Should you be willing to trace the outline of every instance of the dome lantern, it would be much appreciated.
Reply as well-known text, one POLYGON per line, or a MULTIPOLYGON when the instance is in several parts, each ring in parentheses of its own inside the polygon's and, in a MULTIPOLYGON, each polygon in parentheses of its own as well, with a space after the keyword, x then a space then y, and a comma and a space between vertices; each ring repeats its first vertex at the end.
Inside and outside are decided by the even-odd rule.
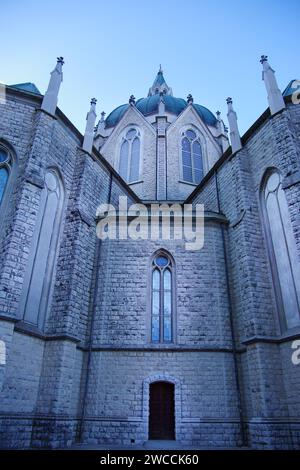
POLYGON ((167 84, 163 75, 163 71, 160 64, 159 70, 153 83, 152 87, 150 88, 148 93, 148 97, 155 95, 159 95, 161 93, 168 95, 173 96, 172 90, 167 84))

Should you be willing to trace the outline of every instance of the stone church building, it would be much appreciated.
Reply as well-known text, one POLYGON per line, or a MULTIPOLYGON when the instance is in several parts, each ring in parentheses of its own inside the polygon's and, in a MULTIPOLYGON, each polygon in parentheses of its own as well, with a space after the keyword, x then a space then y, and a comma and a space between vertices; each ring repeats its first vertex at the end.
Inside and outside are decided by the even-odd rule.
POLYGON ((63 59, 59 57, 44 97, 31 82, 1 87, 0 103, 0 446, 13 448, 68 447, 77 444, 140 446, 149 440, 176 440, 179 446, 273 448, 300 448, 300 345, 300 127, 299 82, 293 80, 281 94, 267 56, 262 56, 263 78, 269 106, 241 138, 231 97, 227 99, 229 134, 220 115, 195 102, 191 94, 185 99, 174 96, 160 69, 146 97, 137 99, 133 97, 106 116, 103 112, 96 126, 96 100, 92 99, 84 137, 56 105, 62 78, 63 59), (127 197, 128 205, 141 204, 147 207, 154 203, 204 205, 204 246, 198 250, 187 250, 183 239, 113 239, 96 237, 97 209, 101 203, 118 207, 120 196, 127 197))

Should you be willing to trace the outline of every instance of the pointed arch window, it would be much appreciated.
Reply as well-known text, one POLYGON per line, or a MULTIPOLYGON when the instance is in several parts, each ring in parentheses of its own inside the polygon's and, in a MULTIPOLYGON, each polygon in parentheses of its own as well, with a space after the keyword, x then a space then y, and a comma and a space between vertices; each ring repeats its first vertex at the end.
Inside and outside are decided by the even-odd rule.
POLYGON ((182 144, 181 151, 182 149, 182 177, 184 181, 195 184, 199 183, 203 177, 203 161, 201 144, 199 138, 194 130, 189 129, 183 133, 182 144))
POLYGON ((174 289, 174 266, 170 257, 165 252, 157 254, 152 260, 151 287, 151 338, 152 342, 161 343, 171 343, 174 339, 174 303, 173 299, 174 289))
POLYGON ((49 169, 45 175, 45 185, 41 193, 40 205, 31 248, 31 256, 29 260, 28 268, 24 279, 23 292, 21 302, 21 309, 24 321, 43 329, 44 324, 51 284, 54 262, 56 257, 58 237, 63 203, 63 188, 60 180, 55 170, 49 169))
POLYGON ((275 169, 267 173, 262 189, 262 197, 264 208, 266 231, 268 243, 270 261, 278 304, 281 315, 281 321, 283 328, 291 328, 300 325, 300 265, 297 252, 296 244, 291 223, 288 206, 285 193, 282 187, 282 178, 280 172, 275 169))
POLYGON ((125 137, 123 137, 120 151, 119 172, 123 179, 129 183, 131 183, 139 180, 140 170, 140 134, 138 130, 134 128, 130 128, 126 133, 125 137))
POLYGON ((0 148, 0 208, 4 198, 5 194, 8 184, 12 169, 12 159, 11 155, 5 148, 1 147, 0 148))

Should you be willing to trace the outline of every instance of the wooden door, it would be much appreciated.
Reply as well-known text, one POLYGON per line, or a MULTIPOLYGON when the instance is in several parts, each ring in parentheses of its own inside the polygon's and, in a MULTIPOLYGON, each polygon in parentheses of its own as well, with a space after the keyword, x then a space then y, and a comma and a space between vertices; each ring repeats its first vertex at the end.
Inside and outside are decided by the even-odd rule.
POLYGON ((149 439, 164 440, 175 440, 175 421, 174 398, 174 384, 166 382, 155 382, 150 385, 149 417, 149 439))

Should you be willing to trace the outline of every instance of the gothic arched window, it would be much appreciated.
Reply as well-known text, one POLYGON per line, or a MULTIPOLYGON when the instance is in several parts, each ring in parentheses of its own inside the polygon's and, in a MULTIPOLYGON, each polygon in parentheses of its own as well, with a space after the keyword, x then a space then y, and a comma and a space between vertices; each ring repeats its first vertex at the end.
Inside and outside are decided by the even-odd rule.
POLYGON ((140 173, 140 135, 137 129, 132 128, 127 131, 125 136, 122 140, 121 148, 120 152, 119 171, 120 175, 129 183, 133 182, 138 181, 140 173))
POLYGON ((44 324, 51 284, 52 275, 54 263, 57 251, 57 244, 64 196, 62 184, 55 170, 49 169, 45 175, 45 185, 41 193, 40 204, 31 248, 30 252, 31 256, 29 260, 28 267, 25 277, 21 302, 21 308, 23 312, 23 317, 25 321, 43 329, 44 324))
POLYGON ((196 184, 200 182, 203 177, 203 164, 202 151, 200 141, 195 131, 189 129, 184 132, 182 140, 182 177, 184 181, 196 184))
POLYGON ((173 341, 174 333, 174 313, 173 296, 174 274, 174 266, 170 257, 164 251, 155 255, 152 262, 151 283, 151 338, 152 342, 163 343, 169 343, 173 341))
POLYGON ((267 176, 264 181, 262 196, 263 201, 269 252, 275 289, 279 308, 279 312, 283 313, 281 320, 285 328, 291 328, 300 324, 300 264, 298 259, 296 245, 291 223, 288 206, 285 194, 282 188, 282 180, 281 175, 278 170, 273 170, 267 174, 267 176))
POLYGON ((5 192, 7 187, 12 168, 12 159, 10 154, 7 150, 2 147, 0 147, 0 206, 2 205, 1 204, 4 199, 5 192))

